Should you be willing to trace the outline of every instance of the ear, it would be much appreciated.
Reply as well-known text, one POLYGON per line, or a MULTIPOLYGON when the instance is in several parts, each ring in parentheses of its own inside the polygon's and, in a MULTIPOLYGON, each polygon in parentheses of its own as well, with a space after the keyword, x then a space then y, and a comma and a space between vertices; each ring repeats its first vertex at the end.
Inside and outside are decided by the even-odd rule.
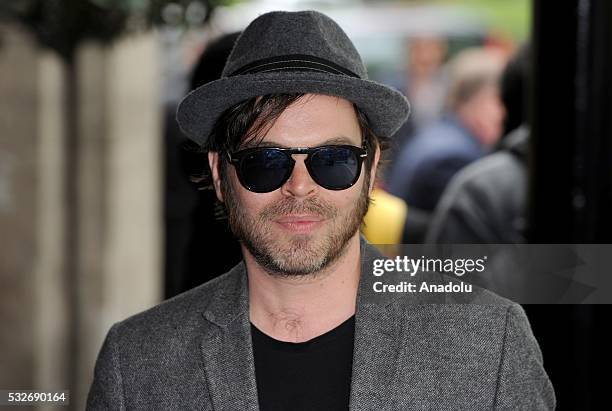
POLYGON ((220 172, 219 167, 221 166, 220 161, 219 154, 218 152, 208 151, 208 158, 209 164, 212 174, 213 184, 216 194, 217 198, 222 202, 224 201, 222 192, 221 187, 220 172))
POLYGON ((377 144, 376 149, 374 154, 374 158, 371 166, 370 175, 371 176, 370 181, 369 194, 371 195, 372 192, 374 188, 376 180, 376 173, 381 154, 380 146, 378 145, 377 144))

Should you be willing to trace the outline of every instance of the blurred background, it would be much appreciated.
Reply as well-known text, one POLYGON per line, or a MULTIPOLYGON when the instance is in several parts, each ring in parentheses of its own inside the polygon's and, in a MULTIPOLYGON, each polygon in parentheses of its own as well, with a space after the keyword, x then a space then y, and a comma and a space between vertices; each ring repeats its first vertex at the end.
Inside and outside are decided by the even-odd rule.
MULTIPOLYGON (((221 216, 212 192, 197 179, 206 168, 205 155, 187 141, 173 120, 177 102, 190 90, 217 78, 239 32, 254 18, 267 11, 315 9, 330 15, 346 30, 365 60, 371 78, 402 90, 412 103, 411 120, 394 136, 363 232, 372 243, 612 243, 612 112, 612 4, 604 0, 571 0, 556 2, 537 0, 336 1, 140 0, 1 0, 0 5, 0 309, 0 389, 71 390, 71 409, 83 409, 97 354, 110 325, 225 272, 240 259, 239 249, 221 216)), ((607 379, 598 372, 608 369, 605 333, 610 322, 608 305, 529 305, 525 307, 544 355, 544 365, 555 386, 559 410, 599 410, 607 379)))

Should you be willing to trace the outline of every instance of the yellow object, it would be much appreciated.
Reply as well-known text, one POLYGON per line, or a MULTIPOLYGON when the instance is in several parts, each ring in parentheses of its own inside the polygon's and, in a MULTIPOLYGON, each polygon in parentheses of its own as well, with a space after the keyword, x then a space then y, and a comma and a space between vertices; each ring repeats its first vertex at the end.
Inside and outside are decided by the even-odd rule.
POLYGON ((362 232, 368 241, 373 244, 398 244, 401 242, 407 213, 407 206, 403 200, 386 192, 376 187, 372 193, 372 201, 363 222, 362 232))

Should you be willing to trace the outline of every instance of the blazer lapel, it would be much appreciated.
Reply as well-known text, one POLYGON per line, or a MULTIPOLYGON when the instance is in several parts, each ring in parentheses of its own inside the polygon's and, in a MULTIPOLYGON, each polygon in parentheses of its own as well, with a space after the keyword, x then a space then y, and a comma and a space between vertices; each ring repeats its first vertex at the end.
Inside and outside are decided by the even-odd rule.
POLYGON ((206 380, 214 410, 250 410, 255 411, 259 409, 258 404, 248 306, 248 285, 244 263, 240 263, 221 279, 226 284, 218 284, 216 288, 220 291, 213 298, 203 314, 205 320, 209 322, 202 339, 201 349, 206 380))
POLYGON ((370 297, 371 281, 365 276, 372 275, 372 260, 376 258, 385 258, 362 238, 361 243, 361 276, 357 300, 354 349, 350 401, 350 409, 355 411, 376 409, 381 410, 388 409, 395 385, 396 366, 399 362, 397 357, 401 352, 401 339, 397 337, 401 330, 401 326, 386 300, 377 305, 370 297))
POLYGON ((370 305, 360 307, 356 315, 355 341, 350 400, 350 409, 355 411, 362 410, 383 410, 392 409, 394 391, 396 387, 396 368, 399 361, 398 356, 402 353, 401 339, 397 338, 399 329, 394 317, 385 307, 370 305))
POLYGON ((372 274, 373 260, 387 258, 362 238, 361 245, 361 268, 359 289, 357 299, 352 379, 351 384, 350 409, 355 411, 362 410, 387 410, 404 409, 399 405, 404 402, 400 398, 413 397, 410 393, 410 382, 405 379, 418 378, 418 373, 399 368, 411 355, 409 348, 412 342, 426 338, 420 326, 417 306, 425 303, 425 298, 417 293, 403 294, 399 295, 375 293, 372 288, 373 282, 378 280, 372 274))

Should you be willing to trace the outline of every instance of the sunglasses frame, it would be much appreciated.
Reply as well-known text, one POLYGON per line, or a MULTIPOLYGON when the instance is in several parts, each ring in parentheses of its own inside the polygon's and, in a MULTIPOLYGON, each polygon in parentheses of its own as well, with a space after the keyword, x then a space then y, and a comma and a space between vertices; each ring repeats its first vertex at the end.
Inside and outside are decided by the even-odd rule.
POLYGON ((359 178, 363 162, 368 155, 365 145, 361 147, 350 145, 323 145, 325 146, 311 147, 283 148, 284 147, 253 147, 237 151, 233 153, 227 152, 229 162, 234 165, 239 180, 243 187, 250 191, 257 193, 269 193, 283 186, 288 180, 292 174, 296 163, 292 156, 295 154, 306 154, 307 156, 304 162, 311 178, 320 186, 326 189, 336 191, 344 190, 353 186, 359 178), (244 180, 242 173, 242 164, 243 159, 250 154, 262 150, 273 150, 281 152, 289 158, 291 164, 278 187, 268 191, 257 191, 244 180), (357 163, 357 167, 356 174, 353 180, 349 185, 338 188, 331 187, 323 185, 314 177, 311 166, 311 159, 313 154, 321 150, 331 148, 341 148, 350 150, 356 155, 357 163))

